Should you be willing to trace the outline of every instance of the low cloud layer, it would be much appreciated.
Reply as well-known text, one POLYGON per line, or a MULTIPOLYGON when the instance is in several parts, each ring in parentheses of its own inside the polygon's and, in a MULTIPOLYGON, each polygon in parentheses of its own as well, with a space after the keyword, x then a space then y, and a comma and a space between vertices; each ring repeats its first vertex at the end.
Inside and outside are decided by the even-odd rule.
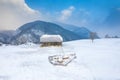
POLYGON ((25 2, 24 0, 0 0, 0 30, 8 30, 13 29, 11 30, 15 29, 14 30, 16 29, 25 23, 36 20, 41 19, 42 19, 41 14, 41 13, 37 11, 32 9, 29 7, 28 6, 25 2))
POLYGON ((69 19, 69 17, 71 17, 73 12, 75 8, 74 6, 71 6, 67 9, 65 9, 61 11, 61 14, 58 20, 61 22, 63 22, 69 19))

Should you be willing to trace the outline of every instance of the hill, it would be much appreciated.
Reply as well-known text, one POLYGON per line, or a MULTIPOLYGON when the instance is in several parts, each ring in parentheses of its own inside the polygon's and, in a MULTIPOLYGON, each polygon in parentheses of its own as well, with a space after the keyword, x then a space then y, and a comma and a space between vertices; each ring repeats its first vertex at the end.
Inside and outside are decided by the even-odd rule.
MULTIPOLYGON (((36 22, 32 22, 25 24, 18 29, 17 30, 15 36, 12 38, 11 43, 14 44, 20 44, 28 42, 39 43, 40 41, 40 36, 44 34, 58 34, 62 36, 63 37, 63 41, 68 41, 81 39, 85 39, 85 37, 82 37, 87 35, 85 34, 80 34, 78 30, 78 33, 76 33, 72 31, 66 29, 54 23, 42 21, 34 21, 36 22), (81 36, 79 35, 83 35, 81 36)), ((84 33, 83 29, 82 32, 84 33)), ((89 32, 86 33, 88 34, 89 32)))
MULTIPOLYGON (((81 27, 73 25, 61 23, 56 23, 58 24, 63 27, 63 28, 73 32, 79 35, 81 39, 89 39, 90 37, 90 33, 93 32, 88 29, 84 27, 81 27)), ((95 38, 99 38, 99 37, 96 33, 95 38)))

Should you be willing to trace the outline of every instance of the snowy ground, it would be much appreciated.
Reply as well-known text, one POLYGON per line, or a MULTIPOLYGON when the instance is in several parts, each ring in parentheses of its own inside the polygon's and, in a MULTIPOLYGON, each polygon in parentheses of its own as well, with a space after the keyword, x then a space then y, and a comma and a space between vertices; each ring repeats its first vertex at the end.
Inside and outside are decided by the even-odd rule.
POLYGON ((62 51, 63 50, 59 47, 52 47, 40 48, 39 45, 30 45, 10 46, 4 46, 0 47, 0 80, 120 80, 120 39, 102 39, 98 40, 95 40, 93 44, 90 40, 81 40, 63 43, 63 49, 65 53, 65 54, 73 52, 75 52, 77 56, 78 57, 67 66, 66 67, 60 66, 54 66, 48 62, 48 57, 49 56, 56 54, 63 54, 62 51))

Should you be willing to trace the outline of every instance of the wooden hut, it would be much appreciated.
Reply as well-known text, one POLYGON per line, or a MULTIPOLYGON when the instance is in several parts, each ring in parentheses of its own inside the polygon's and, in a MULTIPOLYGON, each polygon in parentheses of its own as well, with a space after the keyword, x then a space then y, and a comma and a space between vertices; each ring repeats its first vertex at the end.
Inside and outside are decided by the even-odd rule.
POLYGON ((42 35, 40 38, 41 47, 52 46, 62 46, 63 38, 59 35, 42 35))

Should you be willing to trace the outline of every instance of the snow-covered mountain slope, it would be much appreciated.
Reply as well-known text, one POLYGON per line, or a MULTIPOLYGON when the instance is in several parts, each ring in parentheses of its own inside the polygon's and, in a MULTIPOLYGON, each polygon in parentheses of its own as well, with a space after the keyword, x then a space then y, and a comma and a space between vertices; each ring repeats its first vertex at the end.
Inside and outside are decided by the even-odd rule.
POLYGON ((2 30, 4 31, 0 31, 0 33, 10 36, 10 37, 14 35, 15 31, 16 30, 2 30))
MULTIPOLYGON (((61 23, 56 23, 58 24, 64 28, 77 34, 82 38, 80 39, 89 39, 90 37, 90 33, 93 32, 88 29, 84 27, 81 27, 73 25, 61 23)), ((99 37, 96 33, 95 38, 99 38, 99 37)))
POLYGON ((82 40, 67 42, 63 43, 63 47, 64 53, 60 47, 46 47, 42 48, 38 45, 32 44, 27 44, 16 46, 4 46, 0 47, 0 80, 120 80, 120 39, 98 39, 100 40, 95 40, 93 44, 91 41, 92 40, 82 40), (49 56, 57 54, 67 54, 73 52, 75 52, 77 56, 78 57, 67 66, 54 66, 48 62, 48 57, 49 56))
POLYGON ((28 42, 39 43, 40 41, 40 36, 44 34, 54 34, 52 35, 58 34, 62 36, 64 41, 76 40, 81 39, 80 36, 71 31, 67 30, 56 24, 48 22, 42 21, 34 21, 36 22, 31 22, 26 24, 22 26, 16 31, 16 35, 13 37, 11 42, 15 44, 20 44, 28 42))
POLYGON ((0 42, 3 43, 7 44, 9 41, 11 37, 3 33, 0 33, 0 42))
POLYGON ((0 31, 0 42, 7 44, 8 44, 10 40, 14 33, 15 32, 11 30, 7 30, 5 31, 0 31))
MULTIPOLYGON (((40 38, 43 34, 47 34, 60 35, 63 37, 63 41, 69 41, 83 39, 89 39, 90 37, 90 33, 91 31, 84 27, 77 27, 73 25, 63 24, 61 23, 60 25, 59 23, 57 24, 49 22, 41 21, 36 21, 28 23, 27 23, 20 27, 15 31, 0 31, 0 42, 5 43, 14 44, 18 45, 16 44, 23 44, 29 42, 38 43, 40 42, 40 38)), ((96 34, 95 37, 95 38, 99 38, 96 34)))

